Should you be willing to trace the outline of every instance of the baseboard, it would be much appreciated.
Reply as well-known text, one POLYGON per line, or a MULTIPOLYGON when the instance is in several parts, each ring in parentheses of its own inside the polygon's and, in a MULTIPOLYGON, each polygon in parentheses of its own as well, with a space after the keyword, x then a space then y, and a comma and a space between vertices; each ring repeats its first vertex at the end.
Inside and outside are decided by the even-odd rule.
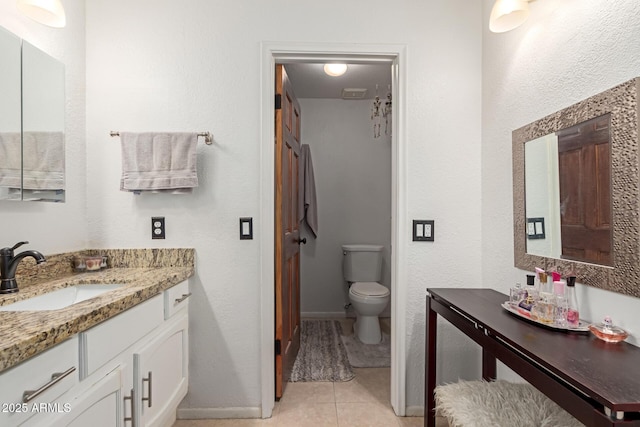
POLYGON ((405 410, 405 416, 410 417, 419 417, 424 416, 424 406, 407 406, 405 410))
POLYGON ((232 407, 230 408, 179 408, 177 411, 177 419, 220 419, 227 418, 231 419, 246 418, 261 418, 261 409, 258 407, 232 407))
POLYGON ((301 312, 301 319, 327 319, 344 318, 348 317, 346 311, 342 311, 338 312, 301 312))

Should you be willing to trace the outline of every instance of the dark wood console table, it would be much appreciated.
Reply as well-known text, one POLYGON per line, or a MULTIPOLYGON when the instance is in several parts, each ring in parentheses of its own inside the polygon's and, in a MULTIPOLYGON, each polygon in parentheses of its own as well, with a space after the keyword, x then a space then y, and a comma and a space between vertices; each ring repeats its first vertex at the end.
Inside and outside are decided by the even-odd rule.
POLYGON ((508 296, 491 289, 481 289, 429 288, 427 298, 425 384, 425 427, 435 427, 434 398, 434 389, 436 385, 436 326, 438 313, 482 347, 482 375, 485 380, 496 379, 496 358, 502 362, 587 426, 640 426, 640 349, 626 342, 615 344, 603 342, 590 334, 567 333, 548 329, 515 317, 502 308, 501 304, 508 300, 508 296))

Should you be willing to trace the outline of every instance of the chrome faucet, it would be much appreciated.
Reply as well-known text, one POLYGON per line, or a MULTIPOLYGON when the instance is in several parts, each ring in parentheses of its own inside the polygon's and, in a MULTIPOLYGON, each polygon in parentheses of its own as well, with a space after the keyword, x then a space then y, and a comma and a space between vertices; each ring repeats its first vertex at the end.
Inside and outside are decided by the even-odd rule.
POLYGON ((38 251, 32 250, 22 252, 17 255, 14 255, 14 250, 23 245, 30 243, 26 241, 19 242, 12 247, 6 247, 0 250, 0 277, 1 281, 0 286, 0 294, 14 293, 19 291, 15 276, 18 264, 24 258, 30 256, 34 258, 37 264, 39 264, 46 261, 45 257, 38 251))

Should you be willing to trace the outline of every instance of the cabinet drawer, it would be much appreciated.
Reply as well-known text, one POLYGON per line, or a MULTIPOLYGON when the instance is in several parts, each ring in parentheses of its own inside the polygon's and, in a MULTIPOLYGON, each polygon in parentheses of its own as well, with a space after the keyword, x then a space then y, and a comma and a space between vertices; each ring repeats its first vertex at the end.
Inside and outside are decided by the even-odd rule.
POLYGON ((173 314, 182 309, 188 307, 188 299, 190 295, 188 281, 184 281, 177 285, 164 291, 165 301, 165 319, 170 318, 173 314))
MULTIPOLYGON (((74 337, 53 347, 22 363, 6 371, 0 375, 0 406, 0 425, 5 426, 17 425, 28 418, 38 413, 41 406, 52 402, 79 382, 78 337, 74 337)), ((44 411, 52 409, 47 407, 44 411)))
MULTIPOLYGON (((38 414, 28 420, 27 427, 52 427, 75 426, 121 426, 119 415, 123 413, 122 401, 122 370, 118 367, 106 375, 94 383, 80 394, 71 397, 63 396, 57 401, 53 412, 46 412, 38 414)), ((128 427, 129 423, 124 425, 128 427)))
POLYGON ((163 295, 160 294, 98 325, 80 334, 80 345, 81 379, 85 378, 99 368, 149 333, 163 322, 163 295))

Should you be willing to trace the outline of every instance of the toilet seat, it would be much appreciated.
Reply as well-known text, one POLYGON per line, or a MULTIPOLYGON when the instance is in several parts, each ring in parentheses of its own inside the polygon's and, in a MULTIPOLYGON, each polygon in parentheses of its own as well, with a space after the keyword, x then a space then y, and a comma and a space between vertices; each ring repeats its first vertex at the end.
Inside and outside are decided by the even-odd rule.
POLYGON ((381 298, 390 295, 389 289, 376 282, 354 282, 350 288, 350 292, 357 296, 368 297, 379 297, 381 298))

